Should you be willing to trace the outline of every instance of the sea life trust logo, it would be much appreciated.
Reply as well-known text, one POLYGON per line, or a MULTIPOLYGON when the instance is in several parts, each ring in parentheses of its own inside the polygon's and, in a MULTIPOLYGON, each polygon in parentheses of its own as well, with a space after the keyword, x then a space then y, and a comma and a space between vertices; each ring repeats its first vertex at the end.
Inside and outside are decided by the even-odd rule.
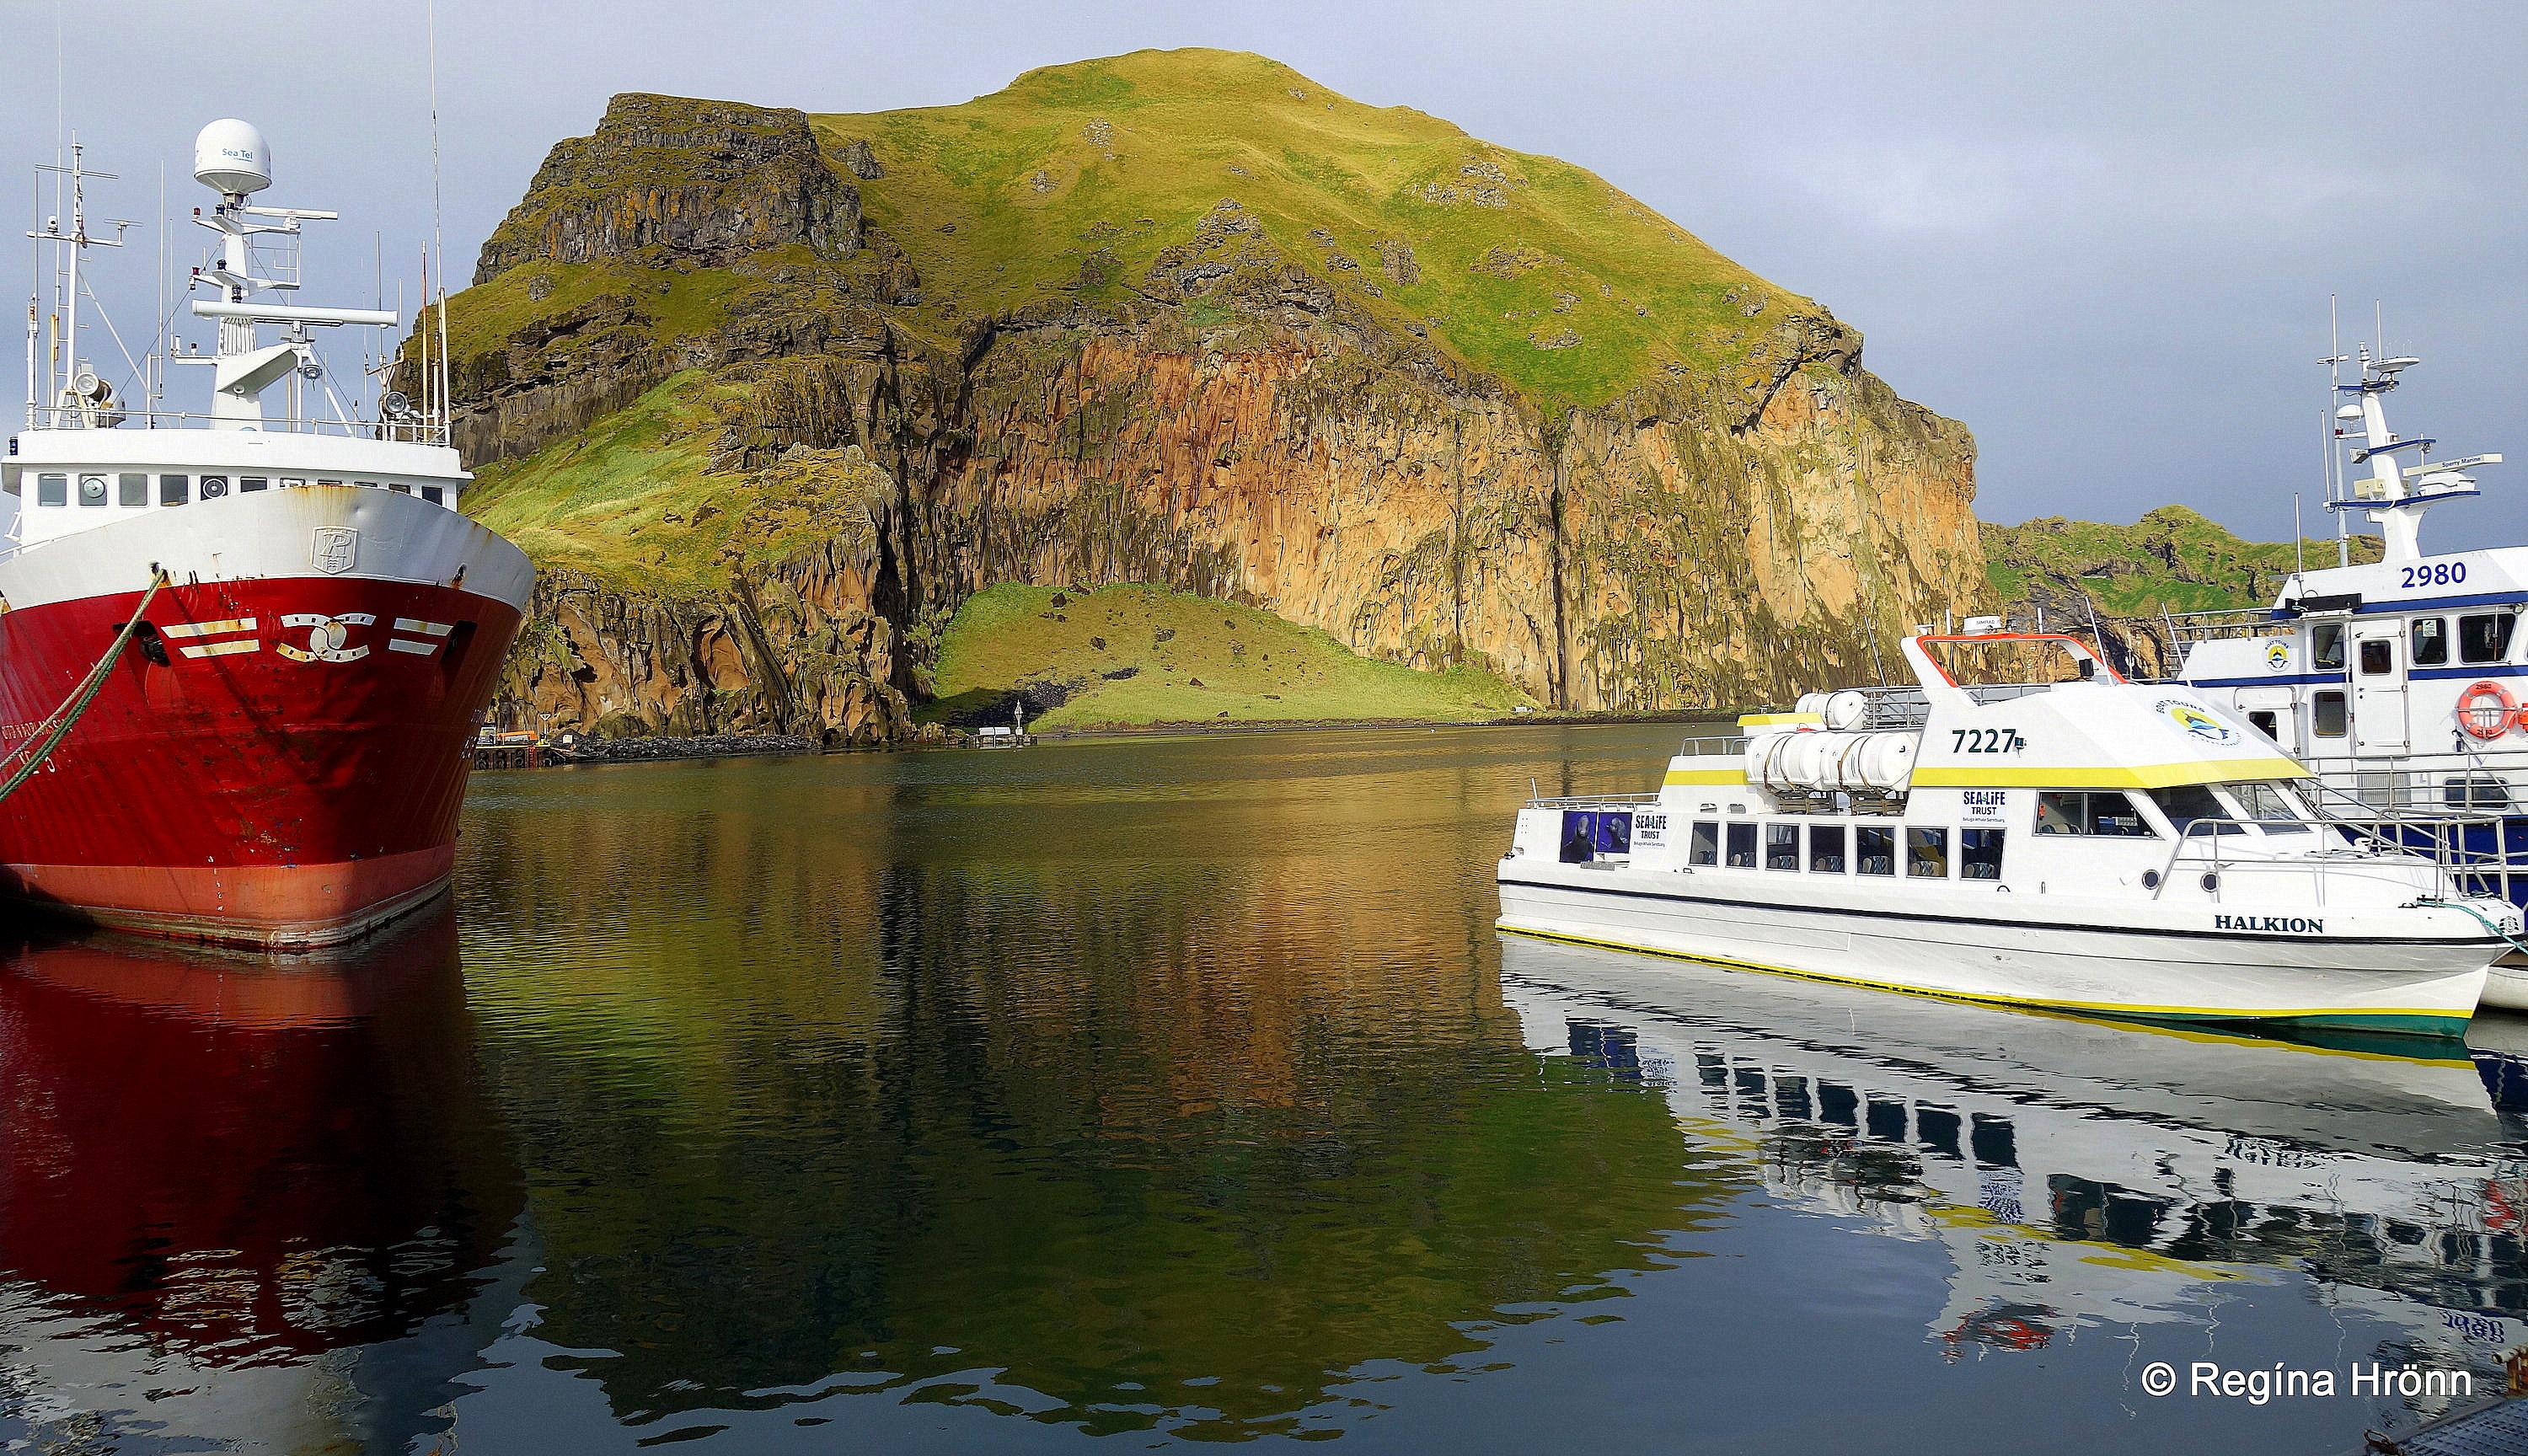
POLYGON ((2154 704, 2154 709, 2167 715, 2180 729, 2204 742, 2218 746, 2228 746, 2238 742, 2238 733, 2198 706, 2181 700, 2162 700, 2154 704))
POLYGON ((2241 1399, 2259 1407, 2277 1398, 2325 1397, 2346 1394, 2358 1397, 2436 1396, 2474 1396, 2472 1372, 2372 1363, 2350 1367, 2340 1381, 2334 1370, 2294 1368, 2279 1361, 2268 1368, 2228 1368, 2211 1361, 2191 1361, 2183 1377, 2170 1362, 2152 1362, 2141 1370, 2139 1381, 2143 1393, 2156 1399, 2178 1394, 2182 1383, 2186 1396, 2241 1399))
POLYGON ((2291 662, 2291 650, 2288 644, 2280 641, 2276 641, 2268 644, 2265 650, 2265 660, 2269 671, 2282 672, 2289 669, 2291 662))

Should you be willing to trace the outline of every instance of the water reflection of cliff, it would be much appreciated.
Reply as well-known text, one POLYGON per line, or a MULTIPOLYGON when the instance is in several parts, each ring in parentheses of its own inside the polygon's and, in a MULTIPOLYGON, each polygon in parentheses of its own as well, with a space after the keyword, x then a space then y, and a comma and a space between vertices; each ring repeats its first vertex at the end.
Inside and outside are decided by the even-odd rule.
POLYGON ((533 1213, 551 1272, 529 1288, 553 1344, 615 1352, 585 1364, 625 1420, 701 1407, 751 1406, 984 1370, 966 1386, 924 1392, 1092 1430, 1162 1429, 1214 1437, 1301 1429, 1301 1411, 1377 1392, 1345 1375, 1366 1361, 1448 1362, 1482 1348, 1481 1326, 1588 1313, 1614 1274, 1660 1264, 1659 1233, 1699 1223, 1717 1192, 1679 1172, 1687 1152, 1661 1100, 1599 1070, 1526 1052, 1478 953, 1491 933, 1468 894, 1431 891, 1431 865, 1483 867, 1492 853, 1451 805, 1463 783, 1378 766, 1377 801, 1278 782, 1270 753, 1238 756, 1239 783, 1170 781, 1161 746, 1135 746, 1132 780, 1099 781, 1092 749, 1070 753, 1060 768, 1016 754, 991 767, 1023 782, 925 782, 921 759, 872 765, 861 781, 831 764, 695 770, 630 832, 555 818, 523 787, 514 824, 479 815, 469 846, 491 869, 463 890, 495 1075, 542 1173, 533 1213), (692 895, 613 913, 604 886, 669 882, 682 875, 692 895), (566 912, 596 950, 557 956, 524 932, 566 912))
POLYGON ((1660 1091, 1690 1134, 1735 1154, 1779 1196, 1893 1236, 1946 1244, 1953 1269, 1946 1307, 1925 1313, 1925 1334, 1959 1353, 2034 1351, 2089 1325, 2119 1329, 2205 1321, 2204 1295, 2227 1280, 2301 1274, 2324 1304, 2366 1316, 2388 1334, 2376 1358, 2473 1370, 2481 1392, 2504 1388, 2504 1356, 2528 1344, 2528 1260, 2521 1243, 2528 1192, 2515 1117, 2496 1107, 2465 1049, 2453 1043, 2305 1045, 1996 1012, 1517 941, 1503 945, 1504 975, 1531 1041, 1660 1091))
POLYGON ((277 961, 108 938, 19 945, 0 967, 0 1324, 12 1425, 40 1442, 108 1449, 137 1433, 251 1451, 397 1447, 448 1398, 479 1338, 451 1323, 515 1217, 515 1179, 482 1112, 450 917, 442 913, 356 955, 277 961))

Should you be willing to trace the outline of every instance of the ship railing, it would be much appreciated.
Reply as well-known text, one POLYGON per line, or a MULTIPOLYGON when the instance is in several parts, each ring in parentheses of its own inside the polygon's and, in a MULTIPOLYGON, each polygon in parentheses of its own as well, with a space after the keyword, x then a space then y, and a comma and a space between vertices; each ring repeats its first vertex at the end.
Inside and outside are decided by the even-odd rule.
MULTIPOLYGON (((210 414, 190 411, 151 411, 131 409, 119 406, 102 407, 36 406, 30 413, 29 429, 71 431, 137 427, 141 429, 209 429, 216 423, 210 414)), ((254 427, 263 434, 299 434, 441 445, 449 444, 449 426, 438 421, 346 421, 336 419, 299 418, 265 421, 254 427)))
POLYGON ((1661 800, 1658 792, 1624 795, 1600 795, 1557 797, 1532 797, 1526 803, 1525 807, 1544 809, 1578 809, 1582 810, 1640 807, 1655 806, 1661 800))
POLYGON ((2185 645, 2210 640, 2291 635, 2293 630, 2292 622, 2274 620, 2269 607, 2255 607, 2207 609, 2187 612, 2163 612, 2163 620, 2175 644, 2185 645))
POLYGON ((1743 754, 1750 741, 1746 734, 1690 737, 1682 741, 1679 751, 1679 756, 1726 756, 1743 754))
MULTIPOLYGON (((1867 706, 1861 721, 1851 726, 1858 730, 1887 730, 1920 729, 1926 723, 1929 711, 1928 696, 1919 686, 1880 686, 1850 689, 1864 696, 1867 706)), ((1962 690, 1977 704, 1987 704, 2044 693, 2058 685, 2053 683, 2012 683, 1963 686, 1962 690)))
POLYGON ((2327 905, 2330 878, 2373 879, 2379 865, 2430 862, 2440 882, 2455 894, 2512 900, 2514 889, 2528 884, 2528 857, 2508 850, 2499 815, 2370 808, 2365 806, 2362 813, 2245 817, 2205 816, 2186 821, 2151 886, 2151 898, 2159 901, 2182 876, 2198 876, 2196 883, 2217 905, 2234 875, 2291 875, 2307 880, 2317 906, 2327 905))

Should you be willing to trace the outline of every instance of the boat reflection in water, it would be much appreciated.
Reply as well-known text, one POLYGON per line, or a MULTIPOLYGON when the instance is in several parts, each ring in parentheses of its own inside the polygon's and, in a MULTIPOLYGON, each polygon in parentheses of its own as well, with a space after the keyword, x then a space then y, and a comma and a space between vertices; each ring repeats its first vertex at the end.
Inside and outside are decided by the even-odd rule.
POLYGON ((110 1449, 135 1436, 238 1450, 400 1449, 458 1391, 448 1382, 492 1337, 467 1312, 507 1307, 480 1297, 473 1272, 491 1264, 518 1210, 517 1182, 482 1114, 451 914, 444 911, 351 952, 280 958, 109 937, 13 946, 0 965, 0 1349, 12 1394, 0 1430, 46 1446, 110 1449))
POLYGON ((2528 1345, 2520 1220, 2528 1205, 2517 1119, 2487 1089, 2521 1079, 2517 1058, 2449 1041, 2296 1043, 1982 1009, 1503 938, 1505 991, 1534 1046, 1623 1070, 1663 1091, 1689 1134, 1739 1153, 1785 1204, 1853 1219, 1867 1231, 1947 1245, 1949 1297, 1925 1329, 1951 1353, 2037 1350, 2095 1326, 2120 1339, 2145 1326, 2207 1322, 2205 1295, 2223 1281, 2303 1272, 2319 1301, 2390 1332, 2373 1356, 2352 1343, 2340 1356, 2469 1371, 2478 1396, 2505 1389, 2505 1356, 2528 1345))

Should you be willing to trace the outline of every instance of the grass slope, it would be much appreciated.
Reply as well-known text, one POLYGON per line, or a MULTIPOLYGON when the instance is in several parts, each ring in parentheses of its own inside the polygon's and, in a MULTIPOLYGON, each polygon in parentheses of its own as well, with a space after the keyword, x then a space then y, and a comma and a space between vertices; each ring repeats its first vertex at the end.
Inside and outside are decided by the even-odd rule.
POLYGON ((924 281, 923 316, 945 324, 1068 296, 1095 302, 1118 298, 1225 199, 1233 199, 1293 260, 1330 279, 1359 307, 1417 332, 1543 403, 1599 404, 1672 363, 1706 368, 1735 362, 1758 323, 1751 309, 1796 301, 1590 172, 1554 158, 1500 149, 1420 111, 1355 103, 1273 60, 1247 53, 1192 49, 1143 52, 1030 71, 1004 89, 959 105, 811 119, 836 151, 866 140, 885 175, 859 182, 868 219, 910 254, 924 281))
MULTIPOLYGON (((2016 526, 1982 525, 1988 577, 1998 600, 2024 602, 2037 587, 2048 584, 2084 591, 2104 610, 2127 617, 2259 604, 2268 601, 2297 562, 2292 543, 2249 543, 2187 507, 2173 505, 2151 511, 2130 526, 2042 517, 2016 526)), ((2335 565, 2338 546, 2332 539, 2311 539, 2302 544, 2310 568, 2335 565)), ((2381 547, 2377 537, 2352 538, 2352 561, 2376 561, 2381 547)))
POLYGON ((1434 674, 1356 655, 1328 634, 1254 608, 1135 584, 1077 593, 1011 584, 993 587, 968 599, 944 632, 935 681, 937 700, 920 714, 927 721, 1008 723, 1010 701, 1023 694, 1045 709, 1029 708, 1030 726, 1075 727, 1159 723, 1308 721, 1343 719, 1476 720, 1500 716, 1532 700, 1491 674, 1467 667, 1434 674))

